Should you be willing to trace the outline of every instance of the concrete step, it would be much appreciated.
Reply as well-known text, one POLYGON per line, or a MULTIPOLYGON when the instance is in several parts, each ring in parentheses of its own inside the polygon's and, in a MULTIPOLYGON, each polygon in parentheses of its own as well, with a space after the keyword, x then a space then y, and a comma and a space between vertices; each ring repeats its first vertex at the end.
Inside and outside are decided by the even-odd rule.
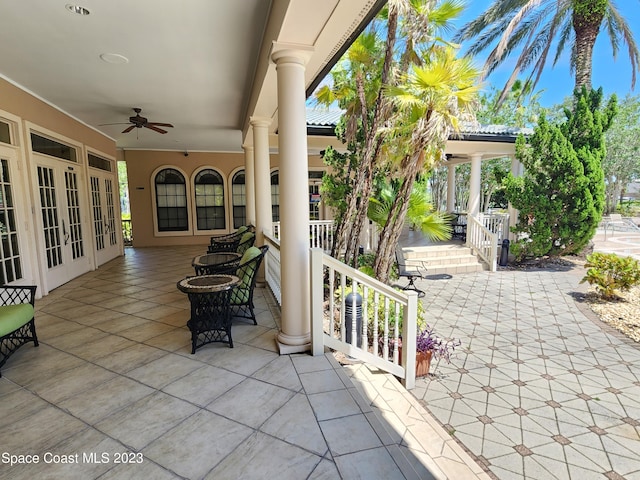
POLYGON ((460 255, 472 255, 470 248, 462 245, 444 245, 440 246, 416 247, 403 247, 403 254, 406 259, 424 259, 434 257, 459 256, 460 255))
POLYGON ((486 268, 480 262, 476 261, 475 263, 456 264, 448 265, 438 265, 427 268, 427 276, 436 275, 449 274, 449 275, 480 272, 486 268))
POLYGON ((427 275, 454 274, 471 273, 481 271, 485 269, 484 265, 478 260, 477 256, 473 255, 471 249, 463 245, 429 245, 431 246, 408 247, 403 248, 403 255, 408 262, 423 261, 427 269, 427 275))

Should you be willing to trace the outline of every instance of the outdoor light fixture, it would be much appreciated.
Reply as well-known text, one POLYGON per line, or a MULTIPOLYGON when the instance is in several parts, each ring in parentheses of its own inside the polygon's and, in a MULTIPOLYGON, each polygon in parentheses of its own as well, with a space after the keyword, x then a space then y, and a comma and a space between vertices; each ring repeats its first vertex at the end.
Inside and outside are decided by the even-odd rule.
POLYGON ((70 4, 68 4, 64 7, 70 12, 85 16, 90 14, 89 10, 81 6, 70 4))

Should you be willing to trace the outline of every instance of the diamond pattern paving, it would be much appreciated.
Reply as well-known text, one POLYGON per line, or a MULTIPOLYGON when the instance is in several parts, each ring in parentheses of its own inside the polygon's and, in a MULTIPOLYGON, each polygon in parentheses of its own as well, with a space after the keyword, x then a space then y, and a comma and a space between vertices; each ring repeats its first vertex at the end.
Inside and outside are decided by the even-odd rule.
POLYGON ((579 282, 583 275, 581 269, 566 269, 481 272, 444 279, 422 279, 420 288, 432 293, 423 299, 427 313, 431 311, 430 322, 440 334, 461 338, 463 346, 449 365, 440 360, 432 365, 432 375, 418 380, 419 400, 474 455, 478 463, 500 479, 578 479, 587 478, 640 479, 640 348, 603 324, 584 306, 577 303, 575 293, 586 289, 579 282))

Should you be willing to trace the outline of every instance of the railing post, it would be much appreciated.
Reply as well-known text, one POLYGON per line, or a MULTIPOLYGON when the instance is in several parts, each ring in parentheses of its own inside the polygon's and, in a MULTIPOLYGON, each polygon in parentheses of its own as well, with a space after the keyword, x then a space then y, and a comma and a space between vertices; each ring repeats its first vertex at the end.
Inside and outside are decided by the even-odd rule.
POLYGON ((415 387, 416 367, 417 307, 417 303, 418 299, 417 292, 407 291, 408 302, 403 319, 403 325, 402 340, 403 344, 402 355, 402 360, 405 372, 404 378, 402 382, 407 391, 415 387))
POLYGON ((324 279, 323 258, 324 252, 320 249, 312 248, 310 258, 310 273, 311 277, 310 281, 311 289, 311 339, 312 355, 316 356, 324 354, 324 342, 323 338, 324 334, 323 328, 324 320, 324 313, 323 304, 324 296, 323 285, 324 279))

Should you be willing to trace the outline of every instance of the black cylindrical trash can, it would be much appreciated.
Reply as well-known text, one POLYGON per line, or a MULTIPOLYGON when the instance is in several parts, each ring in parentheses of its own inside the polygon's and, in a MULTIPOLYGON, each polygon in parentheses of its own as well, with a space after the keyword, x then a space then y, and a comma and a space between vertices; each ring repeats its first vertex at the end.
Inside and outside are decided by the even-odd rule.
POLYGON ((353 320, 355 316, 357 335, 357 346, 362 349, 362 324, 363 320, 362 301, 362 296, 356 292, 352 292, 347 295, 345 299, 345 318, 346 340, 347 343, 352 344, 352 336, 353 320), (355 302, 355 312, 354 309, 354 300, 355 302))
POLYGON ((508 262, 508 258, 510 241, 508 239, 504 239, 502 243, 501 252, 499 261, 499 265, 502 266, 507 266, 508 262))

